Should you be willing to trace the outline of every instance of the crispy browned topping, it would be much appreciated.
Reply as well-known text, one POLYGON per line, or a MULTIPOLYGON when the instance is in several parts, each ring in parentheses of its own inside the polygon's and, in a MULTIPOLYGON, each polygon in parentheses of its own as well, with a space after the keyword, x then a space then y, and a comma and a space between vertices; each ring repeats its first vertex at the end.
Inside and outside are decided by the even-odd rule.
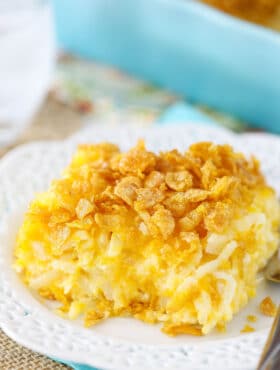
POLYGON ((226 227, 234 211, 234 204, 238 205, 242 202, 250 202, 250 197, 246 190, 258 184, 263 184, 263 178, 259 170, 259 165, 255 159, 248 161, 240 154, 234 153, 229 145, 217 146, 211 143, 200 143, 192 145, 188 151, 183 154, 175 150, 157 155, 146 150, 143 142, 139 141, 136 147, 125 153, 120 153, 116 146, 106 143, 93 146, 87 145, 82 145, 68 170, 68 176, 53 183, 53 190, 59 198, 59 207, 50 213, 45 209, 32 210, 53 225, 57 225, 57 231, 61 236, 63 242, 63 231, 59 226, 62 222, 71 221, 76 217, 81 220, 89 216, 88 223, 94 211, 94 221, 100 226, 121 225, 126 221, 128 213, 132 211, 137 213, 140 221, 144 223, 147 232, 156 237, 160 236, 164 239, 171 237, 174 233, 195 231, 200 234, 207 231, 220 232, 226 227), (87 165, 83 167, 83 157, 86 157, 87 165), (75 181, 70 181, 71 177, 75 177, 75 181))
MULTIPOLYGON (((170 152, 162 153, 158 156, 146 150, 142 141, 138 146, 126 153, 120 153, 113 147, 102 170, 96 168, 93 162, 92 166, 93 172, 85 175, 93 177, 94 188, 98 189, 98 195, 92 200, 97 212, 103 213, 110 208, 110 203, 114 202, 119 198, 119 206, 114 205, 125 214, 127 209, 132 209, 137 212, 152 234, 156 236, 161 234, 165 239, 172 235, 174 230, 190 231, 195 229, 205 216, 205 229, 216 231, 221 230, 228 221, 232 211, 232 203, 240 202, 240 194, 235 190, 237 185, 252 186, 263 182, 256 161, 247 162, 243 156, 234 153, 229 146, 216 146, 210 143, 201 143, 193 145, 187 153, 181 154, 175 150, 170 152), (180 215, 185 214, 186 210, 190 211, 186 217, 180 218, 180 215), (220 199, 218 203, 211 203, 220 199), (99 195, 102 188, 103 194, 99 195)), ((89 201, 82 199, 76 208, 76 214, 80 217, 91 212, 93 207, 89 201)), ((79 183, 79 189, 85 189, 85 198, 88 198, 85 178, 79 183)), ((67 190, 67 182, 64 193, 71 192, 73 195, 73 184, 71 189, 67 190)), ((83 147, 87 152, 91 147, 83 147)), ((108 143, 104 149, 108 152, 108 143)), ((99 149, 102 151, 102 144, 99 149)), ((82 146, 80 152, 84 150, 82 146)))

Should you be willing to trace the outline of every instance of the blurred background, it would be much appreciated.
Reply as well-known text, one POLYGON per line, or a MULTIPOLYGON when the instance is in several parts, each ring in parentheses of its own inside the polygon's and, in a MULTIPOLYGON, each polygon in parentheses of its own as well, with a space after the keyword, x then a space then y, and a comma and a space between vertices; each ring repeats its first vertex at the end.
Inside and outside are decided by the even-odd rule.
POLYGON ((224 125, 236 131, 253 130, 264 130, 280 134, 280 0, 93 0, 0 0, 0 150, 30 140, 60 138, 65 138, 85 125, 145 125, 192 121, 224 125))

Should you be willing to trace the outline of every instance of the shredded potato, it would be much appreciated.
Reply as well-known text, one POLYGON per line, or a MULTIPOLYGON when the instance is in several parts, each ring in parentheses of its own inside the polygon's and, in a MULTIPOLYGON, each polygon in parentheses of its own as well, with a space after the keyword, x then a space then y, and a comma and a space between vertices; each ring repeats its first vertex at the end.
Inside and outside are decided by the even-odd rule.
POLYGON ((72 161, 60 179, 54 181, 48 191, 37 195, 26 214, 18 234, 15 251, 15 268, 27 285, 45 298, 60 302, 59 314, 72 319, 83 314, 86 326, 91 326, 109 317, 120 316, 131 316, 149 323, 162 322, 164 332, 170 335, 184 334, 205 335, 216 327, 220 329, 255 295, 257 271, 264 266, 277 248, 280 214, 275 192, 266 184, 254 157, 247 161, 242 154, 234 152, 230 146, 207 143, 195 143, 184 154, 175 150, 155 154, 146 149, 143 142, 139 141, 138 145, 125 153, 121 153, 117 146, 107 143, 95 145, 80 145, 72 161))

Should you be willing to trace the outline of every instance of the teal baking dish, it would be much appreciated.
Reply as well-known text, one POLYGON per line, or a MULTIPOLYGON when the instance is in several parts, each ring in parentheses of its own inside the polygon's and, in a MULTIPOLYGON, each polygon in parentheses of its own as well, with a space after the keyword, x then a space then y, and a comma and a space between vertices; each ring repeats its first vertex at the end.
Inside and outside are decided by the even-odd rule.
POLYGON ((92 58, 118 67, 132 74, 176 92, 192 100, 232 114, 258 127, 280 133, 280 34, 227 15, 196 1, 185 0, 53 0, 58 40, 60 46, 71 52, 87 58, 92 58))

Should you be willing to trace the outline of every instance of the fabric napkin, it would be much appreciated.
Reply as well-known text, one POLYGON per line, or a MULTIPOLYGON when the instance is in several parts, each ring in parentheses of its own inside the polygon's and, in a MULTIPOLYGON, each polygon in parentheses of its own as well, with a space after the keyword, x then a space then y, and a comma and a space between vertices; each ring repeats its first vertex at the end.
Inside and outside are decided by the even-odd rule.
MULTIPOLYGON (((198 123, 208 125, 218 125, 214 120, 207 115, 199 111, 195 108, 189 104, 180 102, 173 105, 168 108, 159 118, 155 123, 158 125, 165 125, 173 123, 178 123, 187 124, 187 122, 198 123)), ((62 361, 58 360, 60 362, 72 367, 75 370, 103 370, 99 369, 85 365, 62 361)))

